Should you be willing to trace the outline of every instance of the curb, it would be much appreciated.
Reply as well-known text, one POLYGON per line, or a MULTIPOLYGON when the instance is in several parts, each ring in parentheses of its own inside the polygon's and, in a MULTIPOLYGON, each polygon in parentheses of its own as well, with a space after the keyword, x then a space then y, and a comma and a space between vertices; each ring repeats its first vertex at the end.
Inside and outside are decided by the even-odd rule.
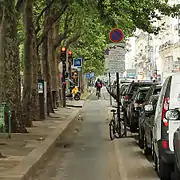
POLYGON ((114 150, 118 165, 118 171, 120 179, 124 180, 128 180, 127 172, 125 168, 124 167, 122 160, 123 159, 120 152, 117 142, 117 140, 114 140, 113 142, 113 146, 114 150))
POLYGON ((55 146, 57 140, 65 130, 71 123, 74 120, 78 117, 80 113, 80 109, 75 111, 74 111, 70 116, 67 121, 63 122, 59 125, 54 130, 51 135, 50 135, 44 140, 40 146, 35 149, 22 160, 21 163, 11 170, 10 171, 8 175, 0 175, 0 179, 7 180, 30 180, 31 178, 35 173, 39 165, 43 163, 45 158, 49 156, 52 152, 54 150, 55 146))
POLYGON ((95 92, 93 90, 82 100, 86 100, 85 101, 95 92))
POLYGON ((84 98, 85 102, 92 94, 92 92, 91 92, 84 98))
POLYGON ((75 108, 80 108, 84 107, 84 105, 86 100, 81 100, 84 101, 82 105, 78 105, 68 104, 65 106, 75 108))

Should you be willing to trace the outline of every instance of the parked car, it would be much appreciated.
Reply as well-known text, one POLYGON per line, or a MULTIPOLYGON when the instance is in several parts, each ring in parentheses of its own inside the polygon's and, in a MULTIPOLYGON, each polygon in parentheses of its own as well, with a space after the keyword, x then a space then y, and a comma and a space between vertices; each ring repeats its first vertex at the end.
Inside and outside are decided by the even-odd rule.
POLYGON ((150 87, 142 87, 140 88, 139 88, 133 96, 130 103, 128 104, 127 109, 127 116, 129 119, 129 121, 130 131, 134 133, 137 132, 138 126, 139 113, 142 107, 147 93, 150 87))
MULTIPOLYGON (((120 80, 119 84, 120 92, 121 95, 122 91, 124 91, 124 84, 126 86, 131 83, 130 81, 126 80, 120 80)), ((114 98, 117 99, 117 83, 116 83, 113 88, 113 89, 112 93, 114 98)), ((121 97, 120 96, 120 98, 121 98, 121 97)))
POLYGON ((131 98, 132 99, 133 94, 135 94, 135 92, 139 89, 137 88, 144 87, 149 87, 153 85, 155 83, 149 82, 133 82, 135 81, 132 82, 129 84, 125 93, 124 102, 122 108, 122 109, 124 113, 124 117, 127 118, 127 122, 129 125, 130 121, 129 123, 129 118, 130 118, 127 113, 127 109, 128 105, 132 102, 131 98))
POLYGON ((120 95, 119 99, 121 104, 122 104, 122 97, 123 97, 126 90, 129 84, 128 83, 124 83, 120 85, 120 91, 119 95, 120 95))
POLYGON ((121 105, 123 108, 125 100, 125 95, 128 88, 128 83, 127 85, 123 85, 126 86, 123 88, 125 89, 121 91, 120 96, 121 105))
POLYGON ((169 180, 171 179, 171 175, 174 167, 175 162, 174 159, 174 150, 173 141, 174 133, 178 128, 180 125, 180 121, 179 112, 178 110, 180 106, 180 73, 176 73, 176 74, 170 76, 166 78, 165 82, 163 84, 159 97, 156 110, 154 122, 153 133, 153 149, 155 168, 157 170, 161 180, 169 180))
POLYGON ((141 149, 144 149, 144 154, 147 155, 151 154, 152 152, 152 133, 154 132, 152 132, 154 124, 154 120, 155 112, 159 95, 153 95, 148 99, 150 100, 146 101, 142 111, 141 112, 139 120, 139 145, 141 149))
POLYGON ((116 91, 115 93, 117 85, 116 81, 115 80, 111 86, 111 92, 110 93, 112 97, 116 99, 116 91))
POLYGON ((148 102, 152 95, 156 95, 160 94, 160 93, 162 86, 157 84, 155 84, 151 86, 145 98, 145 106, 147 101, 148 102))
POLYGON ((174 134, 174 145, 175 159, 175 164, 174 175, 174 179, 176 180, 180 180, 180 127, 179 127, 174 134))
MULTIPOLYGON (((158 85, 152 85, 148 91, 146 97, 145 96, 145 101, 140 112, 139 121, 138 119, 139 129, 138 133, 139 138, 138 141, 139 139, 139 144, 140 148, 144 149, 144 139, 145 141, 144 132, 145 134, 144 128, 144 124, 146 121, 146 119, 149 119, 149 115, 154 115, 155 113, 155 109, 153 108, 154 104, 153 103, 158 104, 157 103, 156 101, 158 96, 154 96, 154 95, 158 95, 160 93, 162 86, 158 85), (150 112, 150 114, 145 110, 145 106, 150 107, 151 107, 152 112, 150 112), (153 102, 152 104, 152 101, 155 101, 153 102), (153 106, 150 106, 151 104, 153 106), (148 104, 149 106, 147 106, 148 104)), ((148 150, 147 151, 148 153, 148 150)))

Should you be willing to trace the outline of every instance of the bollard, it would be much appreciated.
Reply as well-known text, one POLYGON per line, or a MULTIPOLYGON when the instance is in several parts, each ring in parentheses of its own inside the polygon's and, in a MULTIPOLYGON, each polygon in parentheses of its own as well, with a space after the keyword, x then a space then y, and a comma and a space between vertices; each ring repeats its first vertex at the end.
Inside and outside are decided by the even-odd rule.
POLYGON ((12 118, 10 108, 8 111, 8 118, 9 116, 8 121, 9 126, 8 131, 8 138, 11 139, 12 135, 11 122, 11 116, 12 118))
POLYGON ((1 129, 0 130, 2 132, 4 132, 5 126, 4 115, 5 111, 5 107, 6 103, 2 103, 1 106, 1 118, 0 116, 1 120, 0 118, 1 123, 0 121, 1 125, 0 123, 1 128, 0 126, 1 129))
POLYGON ((9 107, 6 103, 2 103, 2 115, 3 125, 4 123, 3 128, 3 132, 7 133, 6 132, 8 131, 8 138, 11 138, 12 134, 12 130, 11 125, 12 121, 11 123, 11 116, 12 118, 11 114, 10 105, 9 107), (5 113, 7 113, 8 117, 8 119, 6 119, 5 113), (6 127, 6 122, 8 125, 8 129, 6 127))

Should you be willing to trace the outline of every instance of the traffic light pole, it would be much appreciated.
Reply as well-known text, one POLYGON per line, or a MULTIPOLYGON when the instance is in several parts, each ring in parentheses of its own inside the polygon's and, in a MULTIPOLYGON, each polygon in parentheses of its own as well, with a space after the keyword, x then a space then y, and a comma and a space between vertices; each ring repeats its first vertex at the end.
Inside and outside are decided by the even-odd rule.
POLYGON ((63 104, 62 102, 63 107, 66 107, 66 82, 65 78, 66 74, 66 61, 62 61, 62 96, 63 104))
POLYGON ((67 49, 64 47, 61 48, 60 59, 62 63, 62 103, 63 107, 66 107, 66 61, 67 55, 66 57, 67 49))

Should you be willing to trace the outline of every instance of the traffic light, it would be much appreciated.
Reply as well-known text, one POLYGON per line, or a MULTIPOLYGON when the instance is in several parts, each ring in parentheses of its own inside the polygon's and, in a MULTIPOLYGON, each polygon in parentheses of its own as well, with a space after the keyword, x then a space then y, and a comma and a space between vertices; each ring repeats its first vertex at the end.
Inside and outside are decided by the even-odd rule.
POLYGON ((66 55, 67 49, 64 47, 61 48, 60 57, 61 61, 66 61, 66 55))
POLYGON ((72 62, 72 58, 73 59, 72 55, 72 51, 68 51, 68 58, 69 62, 73 63, 72 62))
POLYGON ((69 51, 68 54, 70 56, 72 56, 72 51, 69 51))

